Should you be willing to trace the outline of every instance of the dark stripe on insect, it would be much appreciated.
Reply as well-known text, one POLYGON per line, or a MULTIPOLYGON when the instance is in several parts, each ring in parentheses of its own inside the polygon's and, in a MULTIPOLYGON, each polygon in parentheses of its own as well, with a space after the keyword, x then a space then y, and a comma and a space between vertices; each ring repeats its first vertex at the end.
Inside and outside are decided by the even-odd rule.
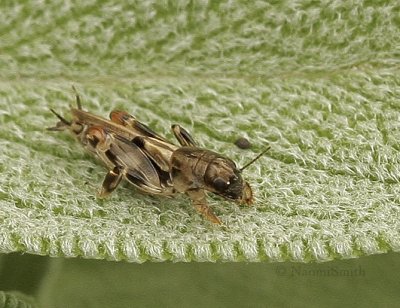
POLYGON ((149 155, 148 156, 147 152, 144 147, 145 146, 145 142, 144 138, 140 136, 137 136, 131 140, 136 145, 145 153, 147 158, 148 158, 155 169, 159 177, 162 184, 167 185, 170 181, 170 176, 169 172, 163 171, 159 166, 155 160, 149 155))
POLYGON ((144 138, 140 136, 137 136, 135 137, 131 140, 132 142, 133 143, 141 149, 144 149, 144 138))
POLYGON ((106 157, 115 165, 117 165, 117 158, 115 154, 113 154, 111 150, 107 150, 105 153, 106 157))
POLYGON ((129 171, 126 175, 127 180, 133 184, 139 187, 146 186, 145 183, 145 181, 141 175, 136 171, 129 171))
POLYGON ((158 138, 160 137, 153 131, 148 127, 140 122, 136 121, 135 120, 134 127, 142 131, 144 135, 151 137, 158 138))

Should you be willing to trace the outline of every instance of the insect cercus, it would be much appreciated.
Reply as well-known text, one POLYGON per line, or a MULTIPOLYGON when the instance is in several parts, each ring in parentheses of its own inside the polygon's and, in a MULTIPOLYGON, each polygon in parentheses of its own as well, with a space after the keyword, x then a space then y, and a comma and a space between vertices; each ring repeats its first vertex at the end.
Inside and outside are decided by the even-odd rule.
POLYGON ((71 107, 72 118, 70 122, 51 109, 60 121, 55 126, 47 129, 53 131, 70 130, 84 147, 103 162, 109 170, 105 177, 101 189, 98 194, 99 197, 105 197, 115 189, 123 178, 145 193, 170 196, 179 193, 186 193, 192 201, 195 209, 211 222, 221 224, 220 220, 208 205, 206 198, 207 191, 221 196, 226 199, 249 205, 253 203, 253 195, 251 187, 242 177, 242 171, 256 160, 269 149, 269 147, 242 168, 238 168, 232 160, 212 151, 197 147, 195 142, 189 133, 179 125, 172 125, 172 131, 181 146, 174 145, 126 112, 114 110, 110 114, 110 121, 83 110, 79 96, 76 92, 77 108, 71 107))

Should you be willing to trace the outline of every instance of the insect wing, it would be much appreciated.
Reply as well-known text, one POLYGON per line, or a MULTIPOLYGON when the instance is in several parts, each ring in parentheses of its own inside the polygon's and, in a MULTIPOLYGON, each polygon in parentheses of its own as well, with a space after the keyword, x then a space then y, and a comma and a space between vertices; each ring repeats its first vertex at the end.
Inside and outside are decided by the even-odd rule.
POLYGON ((114 135, 113 141, 110 145, 110 147, 104 154, 108 160, 112 161, 115 165, 120 166, 125 170, 125 175, 128 181, 144 191, 157 194, 162 193, 162 190, 160 186, 160 179, 157 171, 150 160, 142 150, 138 146, 126 139, 118 135, 114 135))

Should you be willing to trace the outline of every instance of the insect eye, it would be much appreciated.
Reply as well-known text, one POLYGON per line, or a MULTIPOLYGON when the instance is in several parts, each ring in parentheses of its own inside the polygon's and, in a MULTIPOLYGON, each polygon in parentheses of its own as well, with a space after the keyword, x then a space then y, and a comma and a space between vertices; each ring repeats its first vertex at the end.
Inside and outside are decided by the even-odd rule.
POLYGON ((214 178, 213 184, 214 188, 218 191, 223 191, 227 189, 229 185, 229 181, 228 184, 226 181, 219 177, 218 176, 215 180, 214 178))

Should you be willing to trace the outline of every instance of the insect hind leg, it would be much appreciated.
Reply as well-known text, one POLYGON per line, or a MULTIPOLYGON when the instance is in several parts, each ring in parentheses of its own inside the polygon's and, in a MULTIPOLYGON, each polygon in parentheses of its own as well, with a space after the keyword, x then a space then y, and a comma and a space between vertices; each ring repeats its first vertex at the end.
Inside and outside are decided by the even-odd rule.
POLYGON ((103 182, 101 190, 97 193, 99 198, 104 198, 106 197, 114 191, 121 181, 123 176, 122 168, 118 167, 113 168, 115 169, 109 171, 106 176, 103 182))
POLYGON ((111 121, 120 125, 133 129, 137 134, 149 137, 151 137, 166 141, 165 140, 165 139, 161 136, 156 133, 146 125, 140 122, 133 116, 126 112, 125 111, 113 110, 110 114, 109 116, 111 121))
POLYGON ((184 129, 184 128, 177 124, 173 124, 171 127, 172 131, 174 135, 178 141, 182 146, 195 147, 197 146, 196 143, 193 138, 188 131, 184 129))

